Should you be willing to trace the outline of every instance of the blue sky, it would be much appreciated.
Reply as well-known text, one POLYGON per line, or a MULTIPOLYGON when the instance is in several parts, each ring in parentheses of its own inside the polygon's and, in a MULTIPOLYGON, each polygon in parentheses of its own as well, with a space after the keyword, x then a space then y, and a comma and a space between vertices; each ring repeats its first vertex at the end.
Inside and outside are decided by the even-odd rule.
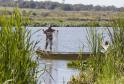
MULTIPOLYGON (((104 6, 102 5, 106 6, 113 5, 117 7, 124 7, 124 0, 65 0, 65 3, 76 4, 81 4, 79 3, 86 4, 90 4, 97 5, 101 5, 104 6)), ((56 1, 61 3, 63 1, 61 0, 34 0, 37 1, 56 1)))

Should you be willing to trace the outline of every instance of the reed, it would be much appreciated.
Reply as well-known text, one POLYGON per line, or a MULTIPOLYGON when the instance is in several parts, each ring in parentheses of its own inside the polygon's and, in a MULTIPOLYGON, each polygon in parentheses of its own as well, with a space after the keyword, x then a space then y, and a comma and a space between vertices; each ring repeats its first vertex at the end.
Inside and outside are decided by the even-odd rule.
MULTIPOLYGON (((88 29, 87 34, 88 32, 87 38, 90 50, 93 54, 86 60, 85 65, 87 65, 88 66, 84 66, 84 64, 80 65, 80 75, 76 78, 72 78, 76 80, 71 83, 71 84, 75 84, 77 81, 77 84, 85 83, 92 84, 123 84, 124 80, 124 72, 123 74, 124 68, 124 35, 124 19, 120 19, 120 18, 116 20, 111 24, 112 26, 112 30, 111 30, 108 28, 107 30, 108 34, 111 39, 110 45, 106 52, 102 53, 101 50, 102 39, 102 34, 100 34, 98 33, 96 28, 92 28, 88 29)), ((79 62, 82 63, 85 61, 83 60, 79 62)))
POLYGON ((91 32, 89 38, 91 39, 88 39, 89 43, 89 45, 91 46, 92 52, 95 54, 92 56, 92 60, 91 58, 88 60, 90 63, 91 68, 93 69, 93 75, 92 82, 96 84, 117 84, 115 83, 121 84, 122 82, 120 81, 124 81, 123 76, 123 66, 122 66, 124 62, 123 58, 124 50, 124 39, 123 41, 124 35, 124 21, 123 19, 119 19, 115 21, 112 24, 112 31, 110 31, 109 27, 108 30, 108 34, 111 39, 112 43, 108 49, 104 54, 102 53, 101 52, 101 44, 103 37, 102 39, 101 35, 97 35, 99 34, 95 31, 97 30, 92 30, 90 29, 91 32))
POLYGON ((27 31, 25 26, 23 25, 25 22, 29 22, 27 18, 27 20, 22 17, 21 13, 18 8, 15 8, 12 15, 9 18, 6 14, 6 10, 5 13, 4 11, 2 16, 0 16, 0 27, 1 25, 0 32, 0 84, 9 84, 7 83, 16 84, 32 84, 36 83, 35 76, 36 75, 35 70, 37 63, 34 61, 32 61, 32 56, 35 45, 35 43, 31 42, 31 36, 30 31, 27 31))

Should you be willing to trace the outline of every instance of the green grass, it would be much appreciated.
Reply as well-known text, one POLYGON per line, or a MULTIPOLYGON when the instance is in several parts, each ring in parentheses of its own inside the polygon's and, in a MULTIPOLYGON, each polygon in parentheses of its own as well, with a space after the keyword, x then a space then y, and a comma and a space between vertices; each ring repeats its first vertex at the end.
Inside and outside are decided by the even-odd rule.
POLYGON ((91 50, 94 54, 95 55, 90 55, 92 56, 88 59, 87 59, 85 64, 88 66, 84 67, 84 66, 83 60, 79 62, 83 64, 79 66, 81 67, 79 68, 80 72, 80 75, 77 77, 73 77, 72 80, 72 84, 88 83, 91 84, 123 84, 124 80, 124 48, 124 39, 123 41, 124 35, 124 19, 118 19, 112 23, 113 29, 113 34, 108 28, 108 34, 112 41, 112 44, 104 54, 102 52, 101 54, 101 49, 102 37, 99 33, 98 35, 97 32, 95 28, 90 28, 90 31, 88 31, 88 37, 87 35, 89 47, 91 48, 91 50))
MULTIPOLYGON (((48 10, 40 9, 22 8, 21 10, 24 17, 28 15, 28 17, 29 15, 32 22, 30 25, 31 26, 47 26, 47 24, 50 24, 54 26, 57 26, 62 27, 60 26, 69 27, 77 27, 88 26, 92 26, 89 24, 93 24, 91 23, 96 22, 98 26, 113 26, 107 23, 113 22, 110 20, 115 19, 116 19, 118 15, 121 17, 123 17, 124 12, 119 12, 105 11, 107 12, 99 11, 70 11, 54 10, 48 10)), ((8 15, 10 15, 13 10, 13 8, 9 7, 11 8, 6 7, 7 12, 8 10, 8 15)), ((2 7, 0 7, 0 11, 3 11, 4 8, 2 7)))
POLYGON ((20 11, 19 12, 18 8, 15 8, 13 14, 9 17, 7 17, 6 12, 7 11, 4 11, 2 16, 0 16, 0 25, 1 27, 0 32, 0 84, 9 84, 7 83, 16 84, 34 84, 36 83, 35 76, 36 76, 35 69, 37 65, 37 63, 36 62, 31 60, 32 58, 32 56, 35 45, 32 41, 31 43, 31 37, 30 32, 27 32, 24 25, 23 26, 24 21, 28 22, 28 20, 24 19, 23 18, 20 11))

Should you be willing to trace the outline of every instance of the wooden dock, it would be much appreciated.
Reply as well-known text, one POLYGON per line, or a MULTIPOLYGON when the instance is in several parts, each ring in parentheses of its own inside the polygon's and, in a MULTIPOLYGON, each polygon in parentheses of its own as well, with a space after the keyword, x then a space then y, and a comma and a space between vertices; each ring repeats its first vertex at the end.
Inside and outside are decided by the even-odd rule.
POLYGON ((83 59, 89 58, 88 57, 92 54, 89 52, 85 52, 81 53, 75 52, 54 52, 39 50, 37 50, 36 53, 43 59, 50 59, 63 60, 77 60, 82 58, 83 59))

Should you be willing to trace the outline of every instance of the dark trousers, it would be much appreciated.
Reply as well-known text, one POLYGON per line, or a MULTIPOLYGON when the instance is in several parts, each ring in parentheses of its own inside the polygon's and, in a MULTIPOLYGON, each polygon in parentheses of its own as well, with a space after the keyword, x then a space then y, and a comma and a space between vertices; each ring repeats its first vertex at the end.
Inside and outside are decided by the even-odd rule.
POLYGON ((52 39, 46 39, 46 43, 45 48, 46 50, 49 44, 50 45, 50 49, 52 52, 52 48, 53 42, 52 44, 52 39))

